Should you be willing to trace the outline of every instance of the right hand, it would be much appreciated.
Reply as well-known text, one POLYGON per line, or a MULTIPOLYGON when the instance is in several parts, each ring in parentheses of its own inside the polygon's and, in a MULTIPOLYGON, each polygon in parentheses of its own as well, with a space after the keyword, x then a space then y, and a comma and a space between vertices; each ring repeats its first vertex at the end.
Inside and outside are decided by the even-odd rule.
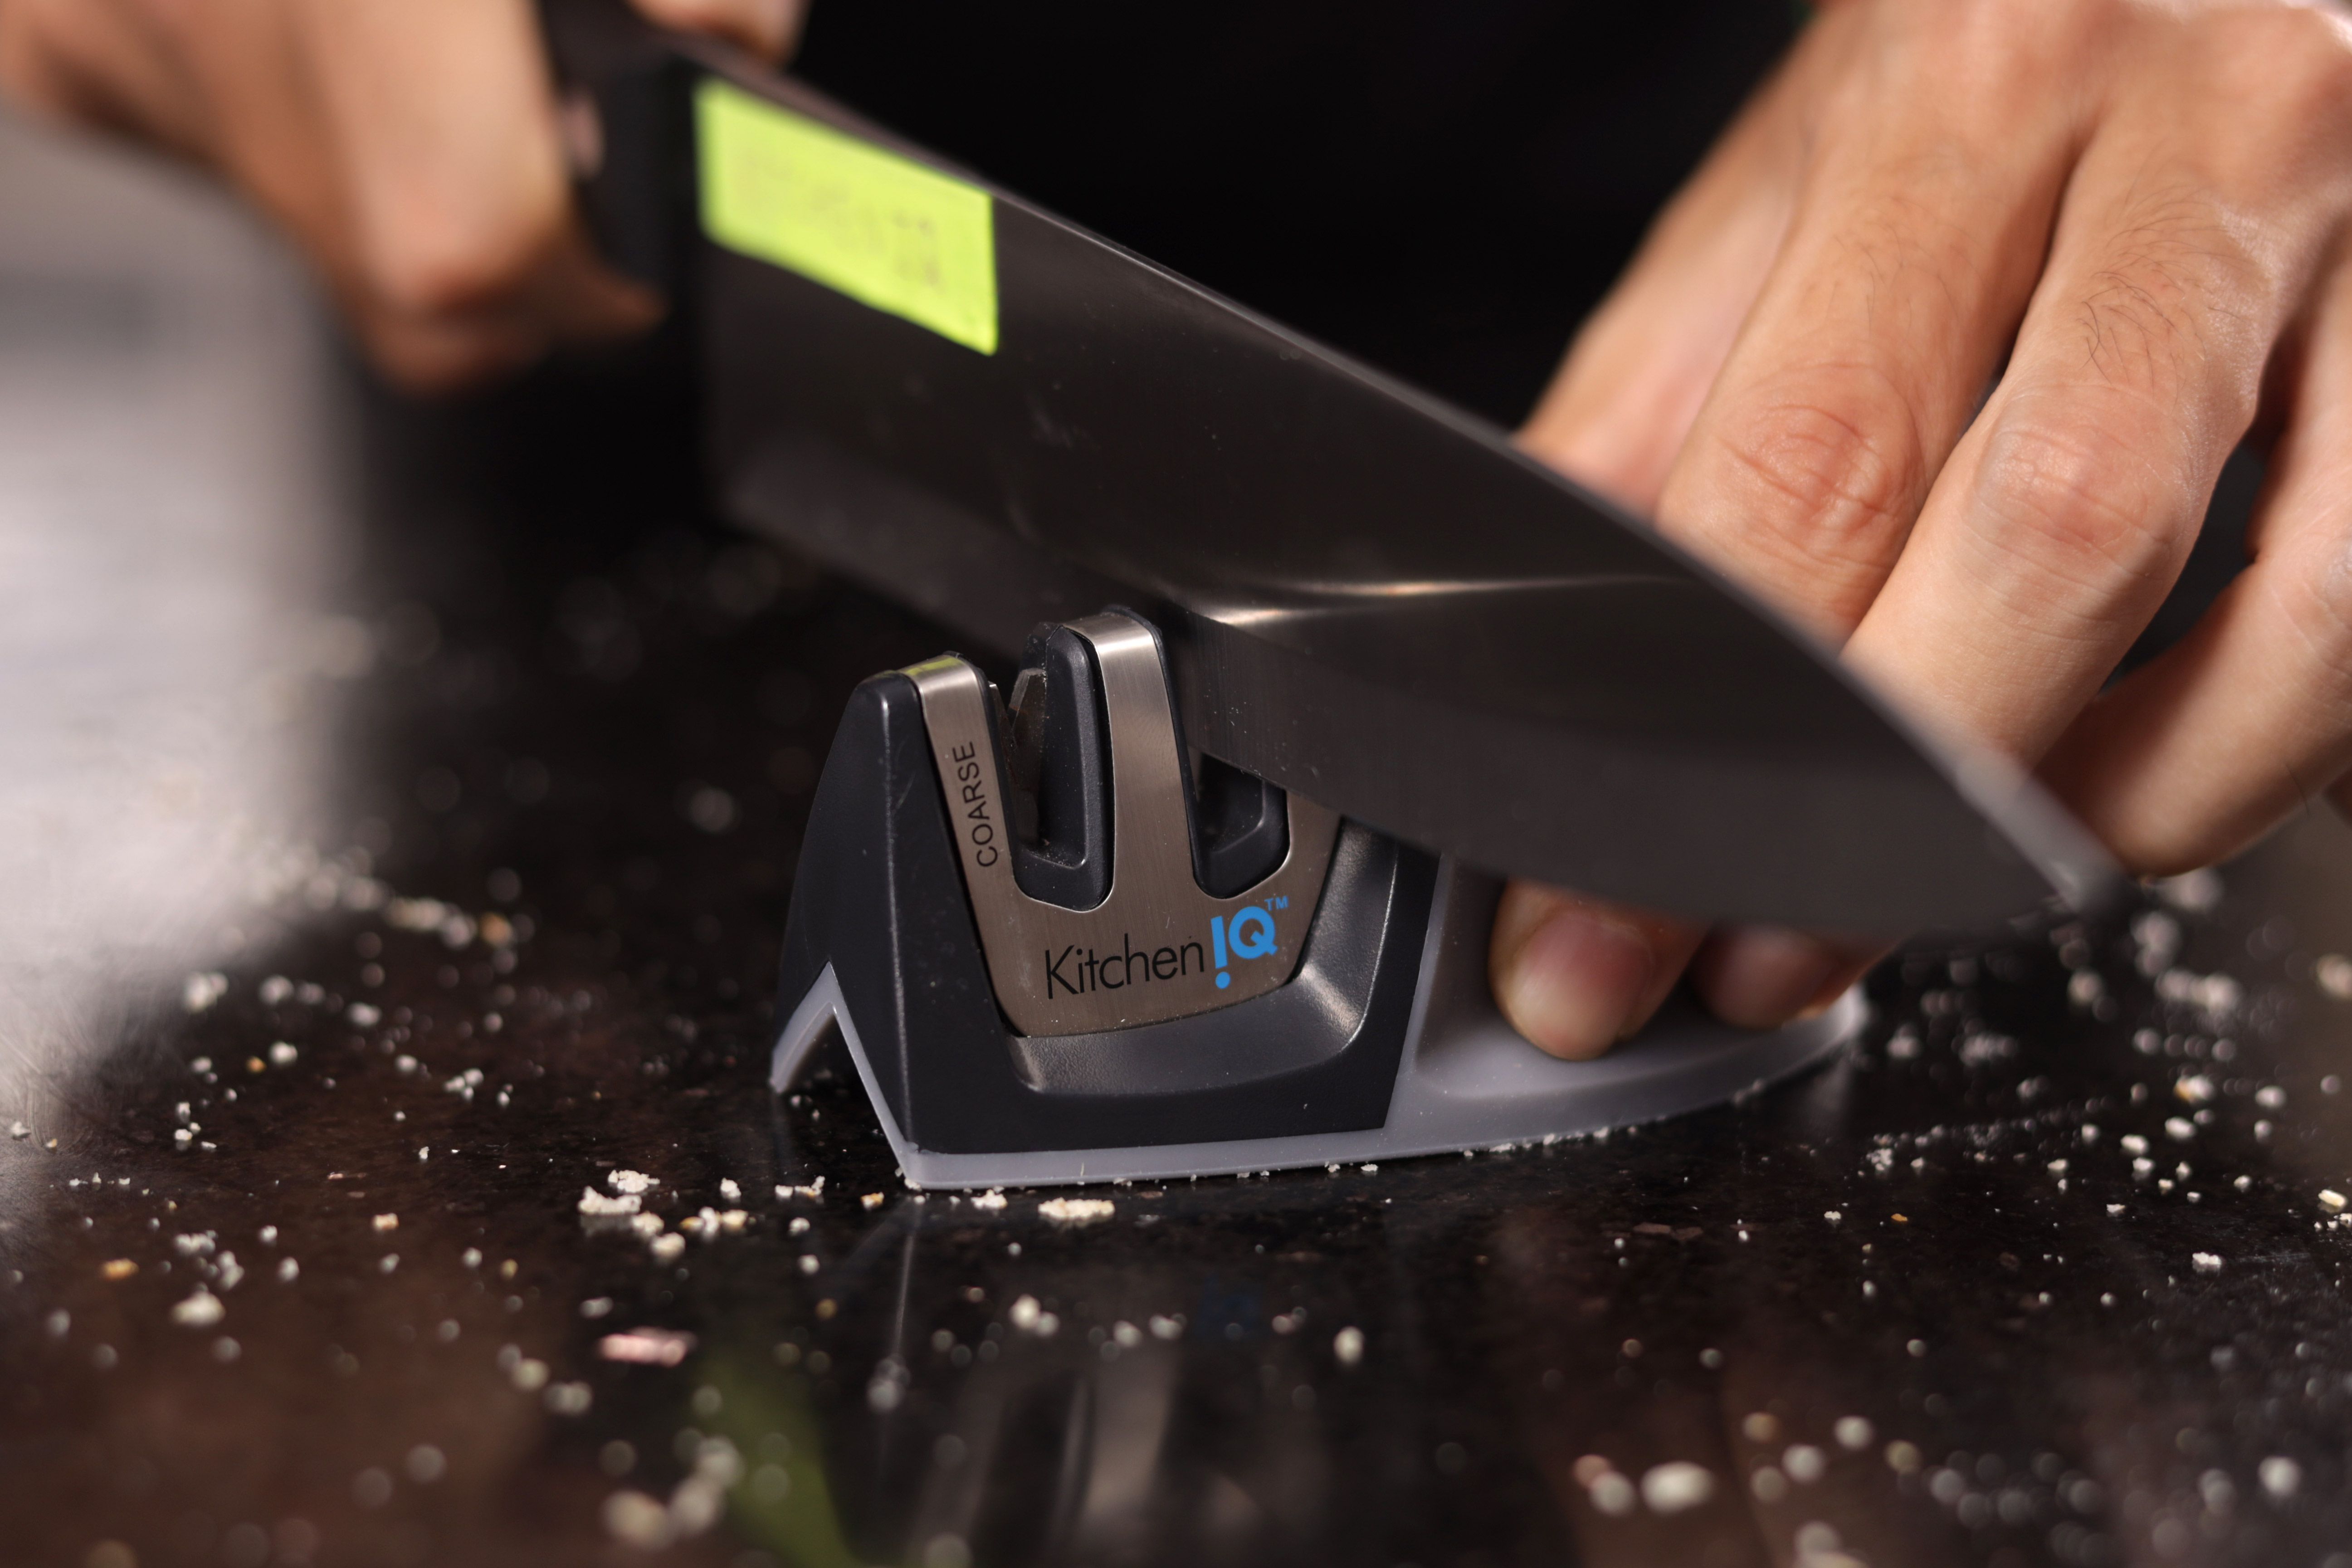
MULTIPOLYGON (((1627 275, 1585 328, 1521 439, 1529 450, 1617 497, 1822 640, 1927 730, 2029 765, 2133 873, 2177 873, 2237 852, 2325 790, 2352 801, 2352 21, 2338 5, 2287 0, 1823 0, 1792 53, 1660 220, 1627 275), (2229 452, 2251 432, 2269 442, 2273 465, 2249 531, 2247 568, 2180 643, 2119 682, 2108 679, 2180 572, 2229 452)), ((1700 999, 1728 1023, 1762 1029, 1829 1005, 1874 956, 1868 946, 1774 927, 1702 929, 1518 882, 1503 897, 1490 960, 1497 1002, 1527 1037, 1558 1056, 1593 1056, 1642 1026, 1687 965, 1700 999)))
MULTIPOLYGON (((219 171, 297 239, 327 281, 373 361, 394 382, 419 392, 449 389, 525 365, 559 342, 625 337, 658 321, 664 302, 599 262, 574 213, 550 70, 531 0, 7 0, 0 5, 0 91, 35 115, 125 132, 219 171)), ((657 25, 725 38, 773 61, 784 57, 799 30, 803 0, 633 0, 636 9, 657 25)))

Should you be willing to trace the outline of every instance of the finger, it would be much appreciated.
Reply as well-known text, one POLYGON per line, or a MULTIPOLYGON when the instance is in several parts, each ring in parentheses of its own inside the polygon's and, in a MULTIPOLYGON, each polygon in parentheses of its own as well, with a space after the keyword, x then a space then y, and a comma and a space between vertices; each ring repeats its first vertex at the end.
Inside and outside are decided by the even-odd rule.
POLYGON ((805 0, 631 0, 637 11, 656 25, 677 31, 702 34, 724 39, 772 62, 783 60, 796 45, 805 15, 805 0))
POLYGON ((1505 1016, 1521 1035, 1549 1054, 1572 1059, 1593 1058, 1638 1030, 1661 1005, 1699 942, 1700 930, 1652 914, 1601 903, 1532 882, 1516 881, 1507 887, 1496 914, 1489 952, 1489 981, 1505 1016))
POLYGON ((651 295, 597 264, 574 218, 551 88, 531 8, 522 0, 308 0, 301 28, 347 209, 351 250, 372 342, 425 345, 393 367, 428 380, 467 374, 473 363, 497 364, 564 339, 617 334, 648 326, 660 309, 651 295))
MULTIPOLYGON (((1660 486, 1762 282, 1787 222, 1801 152, 1798 110, 1811 76, 1802 54, 1768 83, 1658 219, 1626 273, 1584 325, 1517 441, 1534 455, 1643 515, 1654 510, 1660 486)), ((1641 1028, 1664 1001, 1698 945, 1702 930, 1529 883, 1507 887, 1490 939, 1489 981, 1499 1005, 1516 1030, 1549 1054, 1571 1059, 1591 1058, 1641 1028)))
POLYGON ((1843 942, 1777 926, 1743 925, 1722 928, 1710 934, 1691 964, 1692 984, 1714 1013, 1725 1022, 1742 1028, 1765 1029, 1819 1015, 1837 1001, 1887 951, 1884 946, 1843 942))
POLYGON ((2352 264, 2339 258, 2314 308, 2290 394, 2291 422, 2276 446, 2252 530, 2252 560, 2180 643, 2093 701, 2046 759, 2042 776, 2130 869, 2158 875, 2205 865, 2238 851, 2352 770, 2352 264))
POLYGON ((1654 512, 1664 480, 1764 280, 1785 230, 1801 157, 1801 102, 1811 74, 1794 62, 1769 81, 1653 226, 1624 274, 1576 334, 1559 369, 1517 438, 1532 454, 1643 515, 1654 512))
MULTIPOLYGON (((1815 25, 1837 47, 1839 70, 1807 138, 1813 151, 1778 255, 1659 496, 1660 526, 1834 645, 1850 635, 1891 573, 1937 472, 1955 446, 2030 296, 2077 132, 2080 108, 2053 82, 2054 67, 1948 8, 1875 7, 1836 14, 1815 25)), ((1714 1012, 1745 1027, 1772 1027, 1829 1004, 1868 965, 1870 952, 1774 928, 1721 933, 1706 947, 1693 981, 1714 1012)))
POLYGON ((1825 21, 1858 35, 1847 69, 1819 110, 1813 153, 1782 248, 1660 497, 1661 527, 1834 645, 1852 632, 1892 569, 1936 474, 1959 437, 2030 296, 2074 145, 2079 110, 2053 79, 2057 71, 2008 37, 1991 37, 1962 8, 1874 6, 1838 13, 1825 21))
POLYGON ((201 98, 188 74, 138 9, 113 0, 11 0, 0 8, 0 90, 20 108, 38 115, 140 135, 183 152, 197 151, 205 140, 205 121, 201 98))

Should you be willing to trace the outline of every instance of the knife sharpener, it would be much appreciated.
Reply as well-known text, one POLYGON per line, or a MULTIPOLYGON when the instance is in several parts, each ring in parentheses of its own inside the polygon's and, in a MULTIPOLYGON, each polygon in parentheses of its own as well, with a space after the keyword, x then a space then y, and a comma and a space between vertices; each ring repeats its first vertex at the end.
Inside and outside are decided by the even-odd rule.
POLYGON ((1547 1058, 1506 1024, 1489 995, 1486 952, 1501 883, 1187 749, 1158 631, 1134 613, 1113 611, 1038 629, 1007 702, 975 666, 951 655, 867 679, 852 697, 817 785, 788 921, 772 1085, 783 1091, 837 1032, 908 1181, 920 1187, 965 1188, 1171 1177, 1349 1163, 1538 1142, 1659 1119, 1726 1100, 1817 1062, 1855 1034, 1866 1009, 1853 992, 1820 1016, 1761 1035, 1729 1029, 1677 998, 1641 1036, 1592 1062, 1547 1058))

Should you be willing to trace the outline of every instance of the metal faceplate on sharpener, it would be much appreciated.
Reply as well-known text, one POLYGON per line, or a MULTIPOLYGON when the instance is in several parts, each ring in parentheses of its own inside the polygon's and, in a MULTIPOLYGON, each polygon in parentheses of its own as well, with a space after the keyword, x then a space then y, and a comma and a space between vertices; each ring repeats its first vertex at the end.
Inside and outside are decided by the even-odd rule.
POLYGON ((1276 989, 1290 979, 1318 902, 1339 825, 1335 813, 1293 795, 1286 798, 1286 853, 1264 879, 1232 898, 1211 897, 1196 879, 1186 773, 1159 645, 1150 626, 1131 616, 1108 613, 1068 624, 1092 656, 1108 729, 1110 860, 1108 896, 1081 910, 1030 896, 1016 880, 1012 800, 996 737, 992 694, 977 668, 950 656, 910 668, 954 830, 961 865, 999 1005, 1020 1036, 1054 1037, 1129 1028, 1241 1003, 1276 989))
POLYGON ((1037 637, 1009 712, 977 668, 951 656, 871 678, 852 697, 815 792, 788 921, 772 1085, 785 1089, 836 1029, 910 1184, 980 1187, 1215 1173, 1444 1152, 1596 1131, 1715 1104, 1820 1059, 1853 1034, 1864 1013, 1853 994, 1819 1017, 1759 1036, 1732 1030, 1679 1005, 1606 1058, 1568 1063, 1541 1055, 1505 1024, 1487 993, 1486 949, 1499 883, 1256 781, 1281 822, 1237 862, 1209 854, 1216 826, 1204 764, 1188 762, 1157 636, 1139 617, 1114 612, 1071 622, 1037 637), (1050 764, 1036 773, 1040 700, 1050 764), (1247 884, 1213 893, 1203 877, 1235 876, 1247 884))

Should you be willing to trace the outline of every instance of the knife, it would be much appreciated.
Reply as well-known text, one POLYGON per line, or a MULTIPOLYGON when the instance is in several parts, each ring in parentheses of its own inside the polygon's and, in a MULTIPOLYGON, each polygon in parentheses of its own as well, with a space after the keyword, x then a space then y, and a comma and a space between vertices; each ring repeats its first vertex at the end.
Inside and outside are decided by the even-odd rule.
POLYGON ((608 256, 670 292, 699 336, 711 480, 728 515, 948 626, 984 658, 1009 659, 1034 626, 1126 605, 1160 627, 1181 731, 1192 747, 1387 834, 1475 866, 1693 920, 1763 921, 1878 936, 1987 924, 2052 900, 2085 909, 2116 888, 2119 874, 2098 845, 2013 763, 1921 728, 1801 631, 1633 516, 1517 451, 1504 432, 1244 308, 890 133, 813 89, 719 46, 656 35, 613 5, 579 4, 550 12, 557 62, 598 151, 583 198, 608 256))

